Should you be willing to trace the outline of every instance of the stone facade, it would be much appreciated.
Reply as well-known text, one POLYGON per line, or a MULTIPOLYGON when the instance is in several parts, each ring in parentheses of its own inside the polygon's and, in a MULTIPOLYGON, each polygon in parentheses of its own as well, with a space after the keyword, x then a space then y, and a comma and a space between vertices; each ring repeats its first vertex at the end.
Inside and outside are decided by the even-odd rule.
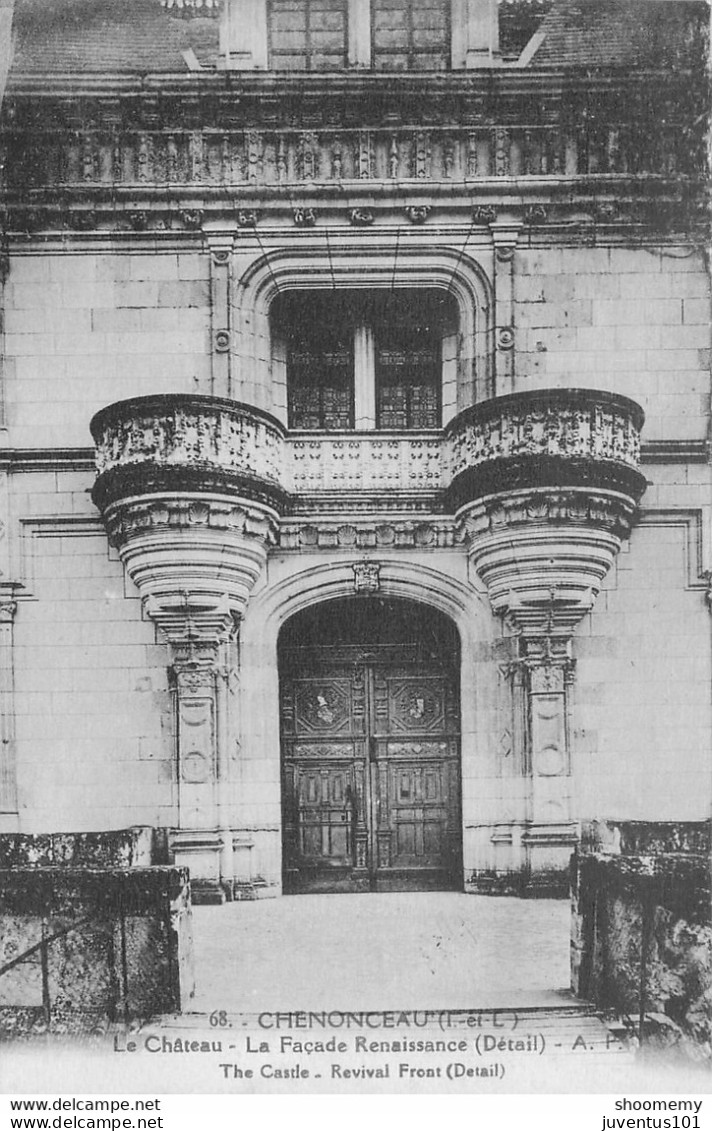
MULTIPOLYGON (((466 890, 559 890, 583 819, 701 822, 710 812, 712 639, 706 602, 710 567, 710 289, 696 200, 702 172, 695 114, 701 4, 640 3, 643 21, 672 20, 687 66, 661 58, 651 71, 593 57, 601 42, 576 19, 577 4, 558 0, 514 61, 502 57, 491 0, 456 0, 451 11, 452 54, 447 74, 380 72, 369 55, 377 32, 363 27, 367 4, 351 3, 347 53, 338 75, 277 70, 263 1, 251 0, 255 18, 236 26, 233 0, 209 5, 130 0, 137 56, 64 67, 67 30, 16 0, 17 45, 3 106, 3 334, 0 423, 0 728, 0 831, 28 834, 113 830, 141 824, 171 831, 173 858, 217 894, 280 894, 283 836, 278 637, 291 616, 351 596, 430 605, 455 622, 460 641, 461 878, 466 890), (450 297, 438 338, 437 427, 380 428, 373 328, 358 322, 352 355, 354 428, 295 428, 289 346, 274 315, 284 295, 337 296, 346 308, 426 292, 450 297), (577 47, 570 60, 551 57, 568 19, 577 47)), ((118 56, 128 17, 98 0, 118 56)))

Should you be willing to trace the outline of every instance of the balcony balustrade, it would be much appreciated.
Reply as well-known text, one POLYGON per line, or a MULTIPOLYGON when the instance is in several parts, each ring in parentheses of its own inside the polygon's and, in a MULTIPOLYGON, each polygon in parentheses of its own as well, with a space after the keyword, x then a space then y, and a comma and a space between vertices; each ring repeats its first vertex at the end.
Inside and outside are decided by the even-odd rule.
POLYGON ((455 126, 296 130, 284 129, 123 130, 119 136, 108 129, 43 130, 34 120, 30 129, 10 123, 3 136, 7 154, 0 186, 8 192, 58 188, 73 189, 85 195, 88 189, 211 187, 237 187, 382 182, 431 183, 562 177, 680 175, 692 172, 689 145, 677 125, 660 126, 655 134, 646 133, 640 123, 622 122, 584 132, 558 123, 459 127, 455 126))

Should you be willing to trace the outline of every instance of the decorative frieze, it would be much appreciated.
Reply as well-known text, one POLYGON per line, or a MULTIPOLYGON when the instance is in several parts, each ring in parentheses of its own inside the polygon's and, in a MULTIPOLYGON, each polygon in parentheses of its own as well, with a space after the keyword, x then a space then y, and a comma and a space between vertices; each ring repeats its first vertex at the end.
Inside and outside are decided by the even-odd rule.
POLYGON ((94 500, 101 509, 117 499, 163 491, 189 491, 231 494, 279 507, 283 497, 282 455, 284 430, 277 420, 255 408, 221 398, 195 395, 167 394, 136 398, 109 406, 96 414, 91 423, 96 449, 97 482, 94 489, 94 500))
MULTIPOLYGON (((318 128, 252 128, 236 130, 230 122, 235 106, 231 103, 224 108, 225 126, 216 123, 209 133, 200 133, 185 121, 186 108, 178 103, 170 112, 171 130, 157 129, 154 122, 138 128, 136 106, 126 106, 126 121, 103 128, 87 123, 84 127, 41 129, 41 116, 25 124, 16 116, 4 133, 6 156, 2 187, 13 193, 30 190, 70 188, 81 194, 98 189, 165 187, 173 192, 182 187, 265 186, 287 184, 317 185, 368 182, 414 181, 424 183, 497 181, 514 177, 519 181, 565 176, 574 182, 597 164, 589 136, 584 146, 580 134, 559 123, 533 130, 515 125, 506 128, 469 127, 455 123, 423 131, 407 124, 367 130, 334 128, 332 122, 318 128), (560 170, 551 161, 551 149, 561 146, 560 170)), ((681 170, 690 164, 690 150, 684 151, 684 140, 671 131, 663 143, 641 145, 639 174, 665 176, 673 166, 681 170)), ((616 208, 597 206, 595 221, 608 225, 639 221, 627 203, 616 208)), ((529 207, 526 223, 540 225, 549 219, 548 209, 537 203, 529 207)), ((477 206, 472 219, 477 224, 492 222, 489 203, 477 206)), ((626 155, 620 154, 609 172, 620 177, 630 173, 626 155)), ((238 218, 239 226, 254 227, 258 217, 249 207, 238 218)), ((205 107, 205 122, 215 117, 220 100, 205 107)))
POLYGON ((450 549, 462 544, 464 536, 451 518, 426 519, 422 521, 399 519, 390 520, 384 517, 383 521, 354 518, 347 522, 312 518, 301 523, 281 521, 279 533, 279 545, 281 550, 365 550, 380 548, 385 550, 402 549, 430 550, 441 549, 450 549))
POLYGON ((509 488, 580 485, 624 491, 637 498, 641 495, 646 483, 638 469, 643 412, 633 401, 613 394, 585 389, 541 390, 493 398, 458 415, 446 429, 451 443, 450 468, 451 492, 457 504, 509 488))
POLYGON ((372 436, 353 433, 336 437, 311 438, 291 437, 287 449, 289 489, 296 494, 311 492, 375 491, 380 490, 407 492, 438 491, 443 485, 444 466, 442 440, 437 436, 408 435, 372 436))

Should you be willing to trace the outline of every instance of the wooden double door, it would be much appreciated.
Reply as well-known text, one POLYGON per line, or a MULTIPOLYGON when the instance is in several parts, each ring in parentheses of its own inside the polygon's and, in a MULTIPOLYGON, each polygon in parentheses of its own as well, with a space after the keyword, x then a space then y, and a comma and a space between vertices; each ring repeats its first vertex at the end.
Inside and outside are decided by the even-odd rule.
POLYGON ((453 889, 461 886, 461 813, 458 672, 420 662, 416 647, 404 646, 300 648, 284 657, 281 681, 283 782, 284 880, 286 892, 453 889))

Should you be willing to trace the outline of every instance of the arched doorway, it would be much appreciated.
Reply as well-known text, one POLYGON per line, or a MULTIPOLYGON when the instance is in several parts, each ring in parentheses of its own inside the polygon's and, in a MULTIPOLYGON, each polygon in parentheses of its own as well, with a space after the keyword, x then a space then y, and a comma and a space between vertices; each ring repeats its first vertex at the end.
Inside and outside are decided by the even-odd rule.
POLYGON ((459 638, 453 622, 433 608, 401 599, 363 596, 326 602, 298 613, 285 624, 279 638, 282 769, 283 880, 287 892, 456 889, 462 887, 459 677, 459 638))

